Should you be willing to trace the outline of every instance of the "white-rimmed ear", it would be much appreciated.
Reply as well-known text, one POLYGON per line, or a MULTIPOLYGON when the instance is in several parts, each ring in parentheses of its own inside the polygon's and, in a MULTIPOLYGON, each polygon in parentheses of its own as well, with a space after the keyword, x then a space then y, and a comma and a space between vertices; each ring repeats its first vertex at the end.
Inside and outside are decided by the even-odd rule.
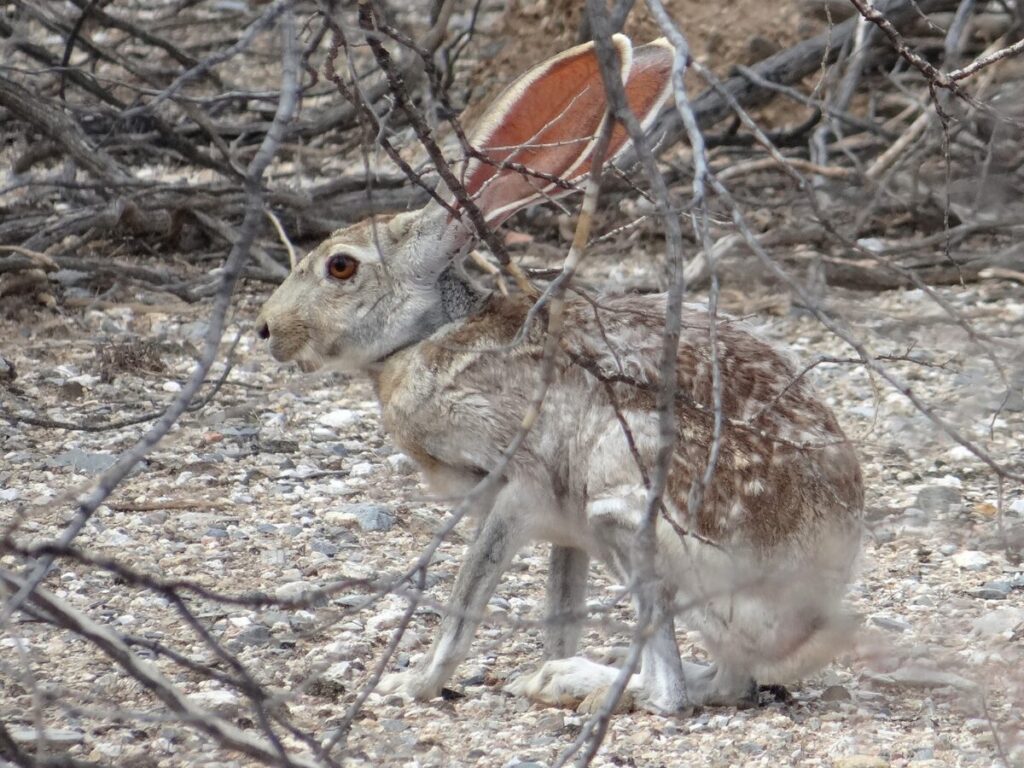
MULTIPOLYGON (((532 68, 507 87, 481 118, 470 135, 470 143, 490 160, 469 159, 462 175, 464 185, 492 226, 497 226, 516 211, 541 198, 565 195, 569 191, 542 178, 501 166, 506 163, 515 163, 529 170, 570 181, 581 179, 591 169, 593 148, 608 105, 593 42, 566 51, 532 68)), ((629 38, 617 34, 612 38, 620 63, 620 72, 631 108, 643 127, 650 125, 670 93, 673 49, 663 38, 633 51, 629 38)), ((612 159, 628 148, 628 137, 622 126, 616 126, 607 155, 612 159)))
MULTIPOLYGON (((628 79, 624 80, 626 96, 630 109, 645 131, 653 124, 672 92, 672 69, 675 57, 675 50, 665 37, 657 39, 634 50, 628 79)), ((631 143, 627 133, 622 124, 617 124, 614 129, 608 152, 609 160, 614 160, 624 153, 631 143)))

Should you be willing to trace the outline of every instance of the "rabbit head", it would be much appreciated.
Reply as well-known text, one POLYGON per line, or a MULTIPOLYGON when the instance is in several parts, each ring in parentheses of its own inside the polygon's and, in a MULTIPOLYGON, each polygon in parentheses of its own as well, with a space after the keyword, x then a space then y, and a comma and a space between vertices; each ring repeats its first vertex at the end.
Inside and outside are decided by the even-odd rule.
MULTIPOLYGON (((307 372, 325 364, 346 371, 361 370, 428 336, 444 324, 471 314, 480 298, 452 266, 473 244, 475 237, 447 189, 438 192, 449 208, 433 201, 422 209, 386 217, 375 217, 336 232, 301 260, 266 303, 256 326, 278 361, 295 361, 307 372)), ((495 226, 534 201, 558 197, 571 191, 548 180, 553 176, 572 183, 590 171, 594 146, 606 112, 606 98, 594 45, 590 43, 572 48, 538 65, 513 81, 483 114, 468 139, 475 152, 454 167, 464 187, 490 226, 495 226)), ((643 126, 651 123, 668 97, 673 48, 662 39, 633 50, 628 38, 618 34, 613 38, 629 103, 643 126)), ((608 154, 613 159, 628 146, 628 137, 622 125, 614 127, 608 154)))

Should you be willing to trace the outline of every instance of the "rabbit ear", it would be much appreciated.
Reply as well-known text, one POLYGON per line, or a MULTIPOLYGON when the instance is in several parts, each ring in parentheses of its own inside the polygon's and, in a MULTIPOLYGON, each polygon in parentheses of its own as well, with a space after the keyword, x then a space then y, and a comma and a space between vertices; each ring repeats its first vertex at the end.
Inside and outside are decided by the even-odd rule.
MULTIPOLYGON (((516 163, 534 171, 572 181, 585 175, 591 169, 593 149, 608 105, 593 42, 568 50, 540 64, 514 81, 485 113, 470 136, 470 143, 490 160, 471 159, 462 177, 465 187, 494 227, 518 210, 543 197, 559 197, 568 191, 541 178, 499 166, 503 163, 516 163)), ((649 125, 668 96, 674 49, 663 38, 633 51, 629 38, 617 34, 611 39, 617 51, 628 101, 643 126, 649 125)), ((613 158, 628 147, 628 136, 622 126, 615 127, 608 155, 613 158)))
MULTIPOLYGON (((676 51, 664 36, 634 50, 628 79, 624 79, 625 92, 630 109, 639 122, 642 129, 646 130, 654 121, 670 95, 672 84, 672 69, 676 51)), ((608 152, 609 159, 613 160, 623 154, 630 144, 628 133, 622 124, 617 124, 614 128, 608 152)), ((576 172, 589 171, 592 159, 588 156, 583 168, 576 172)))

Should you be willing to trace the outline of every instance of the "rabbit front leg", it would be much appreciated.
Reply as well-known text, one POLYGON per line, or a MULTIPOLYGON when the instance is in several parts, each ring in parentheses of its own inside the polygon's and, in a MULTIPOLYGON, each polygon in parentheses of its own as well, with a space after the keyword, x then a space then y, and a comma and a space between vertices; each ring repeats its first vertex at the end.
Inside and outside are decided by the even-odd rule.
MULTIPOLYGON (((627 686, 623 703, 628 707, 640 707, 659 714, 675 714, 687 710, 691 704, 687 688, 689 670, 683 668, 675 638, 673 616, 675 611, 673 590, 660 580, 646 586, 642 595, 633 593, 639 614, 644 614, 643 601, 650 600, 650 632, 644 642, 639 673, 633 675, 627 686)), ((549 659, 535 672, 522 675, 508 684, 505 690, 515 695, 524 696, 552 705, 580 704, 582 710, 591 711, 601 706, 607 691, 620 672, 615 667, 597 664, 582 657, 549 659)), ((633 494, 601 499, 587 506, 590 527, 602 557, 627 585, 631 583, 633 574, 633 549, 638 530, 643 490, 642 486, 633 494)))
POLYGON ((467 653, 477 626, 502 574, 528 537, 522 509, 523 500, 522 489, 507 485, 498 494, 491 510, 484 519, 462 562, 436 639, 423 662, 409 670, 384 676, 377 687, 378 694, 395 693, 419 700, 426 700, 436 697, 467 653))

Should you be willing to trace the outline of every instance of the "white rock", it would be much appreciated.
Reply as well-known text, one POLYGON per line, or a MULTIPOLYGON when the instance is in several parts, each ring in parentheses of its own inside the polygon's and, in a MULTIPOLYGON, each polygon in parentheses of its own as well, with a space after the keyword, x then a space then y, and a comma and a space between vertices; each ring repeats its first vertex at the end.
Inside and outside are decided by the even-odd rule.
POLYGON ((857 240, 857 245, 869 251, 880 252, 884 250, 887 246, 887 242, 881 239, 872 237, 862 238, 857 240))
POLYGON ((39 740, 41 735, 42 740, 52 745, 68 746, 80 743, 84 740, 84 732, 72 729, 47 729, 40 733, 37 729, 30 727, 10 726, 8 732, 14 742, 30 744, 39 740))
POLYGON ((96 375, 84 374, 70 377, 66 380, 70 383, 76 383, 87 389, 100 381, 100 377, 96 375))
POLYGON ((0 489, 0 501, 4 501, 8 502, 16 500, 20 496, 20 491, 15 488, 7 488, 5 489, 0 489))
POLYGON ((375 469, 374 465, 369 462, 359 462, 351 467, 349 475, 353 477, 366 477, 373 474, 375 469))
POLYGON ((323 679, 335 683, 346 683, 351 677, 351 661, 340 661, 330 665, 320 676, 323 679))
POLYGON ((960 568, 965 570, 976 571, 982 570, 990 564, 991 560, 989 556, 983 552, 975 550, 966 550, 953 555, 952 559, 955 565, 960 568))
POLYGON ((1011 634, 1017 626, 1024 622, 1024 608, 1012 607, 1006 607, 989 612, 973 621, 972 626, 974 634, 981 636, 1006 636, 1011 634))
POLYGON ((362 417, 359 413, 350 409, 339 409, 323 415, 318 420, 319 423, 325 426, 337 429, 341 429, 349 427, 358 423, 362 417))
POLYGON ((367 633, 374 633, 393 628, 398 626, 405 614, 405 610, 387 610, 368 618, 365 624, 367 633))
POLYGON ((402 453, 396 453, 387 457, 386 462, 394 473, 401 475, 409 475, 415 473, 417 468, 414 462, 402 453))
POLYGON ((104 743, 102 742, 95 745, 96 751, 108 758, 119 758, 125 753, 125 746, 120 744, 104 743))
POLYGON ((123 532, 117 529, 107 529, 100 534, 97 538, 99 544, 110 546, 126 546, 134 543, 133 539, 123 532))
POLYGON ((181 391, 182 387, 178 382, 172 381, 165 381, 162 386, 163 391, 171 393, 176 393, 181 391))
POLYGON ((190 694, 189 698, 197 705, 207 710, 230 717, 238 714, 241 708, 238 696, 230 691, 220 690, 211 690, 190 694))
POLYGON ((1009 511, 1010 511, 1018 515, 1024 516, 1024 498, 1020 498, 1013 501, 1009 506, 1009 511))
POLYGON ((961 445, 957 445, 946 451, 946 456, 953 461, 958 462, 975 459, 977 458, 975 454, 967 448, 961 445))

